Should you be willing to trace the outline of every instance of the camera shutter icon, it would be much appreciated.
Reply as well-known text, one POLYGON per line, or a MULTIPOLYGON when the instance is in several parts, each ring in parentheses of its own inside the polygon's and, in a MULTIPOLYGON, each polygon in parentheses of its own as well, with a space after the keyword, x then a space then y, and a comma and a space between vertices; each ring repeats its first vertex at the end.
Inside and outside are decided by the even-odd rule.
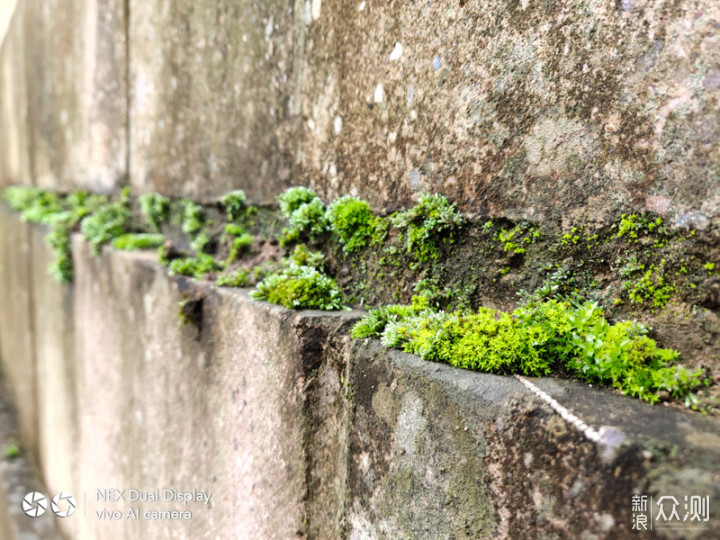
POLYGON ((53 497, 51 505, 52 510, 58 517, 63 518, 68 517, 75 513, 76 507, 76 500, 71 494, 64 492, 60 492, 53 497), (60 503, 64 501, 63 505, 65 509, 61 509, 60 503))
POLYGON ((42 516, 45 512, 47 507, 47 500, 45 496, 38 492, 30 492, 22 499, 22 511, 28 516, 34 518, 42 516))

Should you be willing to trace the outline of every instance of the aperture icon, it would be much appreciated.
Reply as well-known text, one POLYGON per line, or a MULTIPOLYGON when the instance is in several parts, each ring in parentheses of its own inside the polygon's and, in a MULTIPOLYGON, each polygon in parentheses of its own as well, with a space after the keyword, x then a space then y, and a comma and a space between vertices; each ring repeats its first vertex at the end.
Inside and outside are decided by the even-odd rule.
POLYGON ((63 518, 71 516, 75 512, 76 506, 76 500, 71 494, 64 492, 60 492, 53 497, 51 505, 52 510, 58 517, 63 518), (65 510, 61 510, 60 501, 64 501, 65 510))
POLYGON ((47 500, 45 496, 38 492, 29 492, 23 499, 22 504, 22 508, 25 514, 33 518, 41 516, 45 513, 47 506, 47 500))

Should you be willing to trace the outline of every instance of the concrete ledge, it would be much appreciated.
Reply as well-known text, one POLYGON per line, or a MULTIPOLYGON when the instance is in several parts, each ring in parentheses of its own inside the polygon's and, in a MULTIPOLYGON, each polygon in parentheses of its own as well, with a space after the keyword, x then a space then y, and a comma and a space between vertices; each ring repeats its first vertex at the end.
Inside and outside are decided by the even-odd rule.
POLYGON ((627 537, 633 532, 632 495, 711 497, 706 531, 654 532, 655 537, 709 538, 720 534, 716 505, 720 497, 720 425, 703 416, 646 404, 570 381, 543 379, 534 382, 593 427, 612 425, 624 434, 609 454, 588 440, 513 378, 467 372, 382 348, 377 341, 351 341, 347 329, 362 313, 296 312, 251 300, 247 291, 219 288, 167 274, 151 254, 117 252, 107 249, 95 258, 78 236, 72 240, 76 282, 71 287, 58 285, 45 271, 48 255, 40 227, 22 225, 17 215, 1 211, 2 298, 30 291, 0 308, 2 362, 10 376, 22 418, 39 426, 35 440, 22 433, 39 460, 48 490, 70 490, 82 503, 83 511, 59 522, 67 538, 194 538, 514 538, 535 537, 600 538, 627 537), (112 488, 148 491, 168 489, 213 492, 209 503, 101 501, 97 491, 112 488), (144 520, 145 510, 191 510, 191 520, 144 520), (195 324, 182 324, 177 312, 180 302, 190 302, 195 324), (120 512, 122 519, 100 519, 103 510, 120 512), (142 519, 128 519, 127 512, 137 507, 142 519), (27 238, 30 248, 21 250, 17 239, 27 238))
MULTIPOLYGON (((350 483, 351 502, 350 521, 357 537, 436 538, 528 538, 541 536, 567 538, 627 538, 633 534, 632 495, 674 496, 683 504, 685 496, 710 497, 710 502, 720 500, 720 428, 716 421, 698 415, 647 404, 572 381, 545 379, 532 381, 596 429, 608 425, 622 432, 610 452, 590 441, 513 378, 463 371, 383 348, 377 341, 368 341, 352 347, 355 396, 350 483)), ((657 537, 712 538, 720 534, 720 515, 711 512, 706 531, 661 532, 657 537)))

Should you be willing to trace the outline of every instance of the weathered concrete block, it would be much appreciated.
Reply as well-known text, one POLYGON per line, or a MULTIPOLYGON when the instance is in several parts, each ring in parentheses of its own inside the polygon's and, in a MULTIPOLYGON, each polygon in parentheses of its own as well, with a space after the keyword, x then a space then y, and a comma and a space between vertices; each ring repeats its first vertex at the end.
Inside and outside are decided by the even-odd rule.
POLYGON ((0 186, 12 184, 28 183, 31 178, 29 160, 27 114, 28 114, 25 66, 24 19, 24 10, 20 8, 15 11, 0 51, 0 142, 0 186))
POLYGON ((534 2, 483 1, 416 3, 324 2, 312 1, 312 20, 307 33, 302 93, 303 135, 300 176, 309 175, 314 187, 328 198, 356 192, 379 208, 398 209, 420 191, 443 192, 467 212, 522 218, 604 218, 607 212, 632 205, 675 218, 693 211, 716 223, 720 217, 720 105, 718 101, 720 44, 714 37, 720 14, 717 4, 709 0, 679 5, 670 1, 534 2))
POLYGON ((36 458, 38 436, 37 422, 36 370, 32 327, 32 265, 29 226, 20 220, 17 214, 10 211, 5 204, 0 204, 0 307, 0 358, 14 395, 15 402, 18 403, 20 429, 27 448, 31 451, 31 459, 36 458))
POLYGON ((289 3, 276 1, 257 3, 241 0, 168 2, 153 0, 130 2, 130 103, 131 179, 133 187, 141 192, 156 191, 169 195, 181 195, 206 200, 217 197, 232 189, 243 188, 255 202, 269 201, 289 183, 293 163, 295 123, 289 109, 293 78, 293 13, 289 3))
POLYGON ((32 175, 37 186, 66 190, 82 187, 107 193, 125 181, 127 174, 127 122, 125 2, 118 0, 23 0, 17 9, 25 9, 22 37, 24 41, 28 104, 28 132, 32 175))
MULTIPOLYGON (((77 471, 82 468, 79 447, 79 420, 82 416, 77 406, 78 395, 76 370, 74 314, 73 309, 73 286, 61 284, 47 271, 52 261, 52 255, 45 241, 48 228, 40 226, 30 226, 31 255, 32 319, 32 335, 36 366, 35 381, 37 400, 37 453, 44 481, 50 496, 63 492, 69 492, 79 498, 82 492, 77 481, 77 471)), ((78 520, 62 519, 58 523, 67 538, 78 538, 78 520)))
MULTIPOLYGON (((330 449, 337 457, 332 464, 317 456, 318 467, 308 467, 309 441, 316 435, 316 446, 335 444, 336 432, 321 433, 320 425, 307 427, 308 389, 320 383, 310 376, 324 361, 325 342, 357 316, 338 317, 328 314, 298 314, 273 306, 254 302, 243 292, 225 289, 213 290, 184 278, 172 278, 150 256, 106 251, 101 258, 92 257, 78 237, 74 243, 76 280, 74 306, 76 333, 78 408, 80 427, 79 484, 88 495, 88 515, 81 523, 77 538, 217 538, 291 538, 304 532, 309 475, 318 469, 328 474, 311 480, 316 484, 330 483, 320 504, 324 510, 330 508, 329 528, 340 518, 344 489, 335 483, 335 468, 345 465, 343 447, 330 449), (148 490, 159 488, 212 491, 210 506, 164 503, 132 503, 113 505, 92 500, 96 488, 127 486, 148 490), (192 511, 192 521, 138 521, 104 522, 93 516, 104 507, 126 511, 139 505, 142 511, 168 508, 192 511), (197 326, 180 324, 179 303, 184 300, 194 303, 197 326)), ((341 398, 327 393, 317 398, 328 411, 341 398)), ((334 420, 340 430, 344 424, 342 416, 334 420)))
MULTIPOLYGON (((534 382, 591 426, 612 425, 617 436, 610 445, 597 446, 512 378, 468 372, 423 361, 414 356, 383 349, 376 341, 366 341, 353 346, 354 416, 351 438, 349 538, 526 538, 543 536, 565 538, 625 538, 633 534, 632 495, 675 496, 681 504, 687 504, 691 496, 709 497, 710 502, 719 500, 720 428, 712 419, 649 405, 606 391, 599 391, 574 382, 546 379, 534 382)), ((655 537, 711 538, 720 533, 720 517, 711 511, 702 531, 671 532, 655 529, 655 537)))

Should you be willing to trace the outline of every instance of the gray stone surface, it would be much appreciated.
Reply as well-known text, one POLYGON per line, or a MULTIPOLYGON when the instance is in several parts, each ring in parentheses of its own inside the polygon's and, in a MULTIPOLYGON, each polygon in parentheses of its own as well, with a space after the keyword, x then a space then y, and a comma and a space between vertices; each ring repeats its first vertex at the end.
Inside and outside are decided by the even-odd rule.
POLYGON ((12 184, 27 183, 31 180, 28 147, 27 98, 25 66, 25 44, 22 39, 24 26, 24 9, 16 9, 10 24, 5 39, 0 47, 0 142, 0 186, 12 184))
POLYGON ((32 178, 38 186, 66 190, 83 187, 96 191, 109 192, 127 180, 127 121, 125 3, 121 0, 32 0, 20 2, 18 9, 24 11, 24 29, 10 38, 24 41, 28 116, 29 160, 32 178))
POLYGON ((167 2, 163 0, 130 1, 130 148, 132 185, 139 192, 158 191, 168 195, 181 195, 203 200, 216 198, 232 189, 243 188, 255 203, 273 201, 274 195, 290 184, 295 148, 296 118, 290 113, 293 82, 293 3, 273 1, 258 3, 241 0, 167 2))
POLYGON ((19 423, 22 434, 30 453, 30 459, 37 459, 37 405, 35 356, 32 335, 32 270, 30 234, 28 225, 20 221, 17 214, 11 213, 5 204, 0 204, 0 307, 0 357, 1 361, 19 407, 19 423))
POLYGON ((5 455, 5 450, 9 445, 18 443, 20 436, 17 424, 16 411, 12 404, 11 392, 0 369, 0 540, 59 540, 63 538, 58 529, 50 508, 49 500, 44 514, 32 519, 23 513, 22 500, 29 493, 36 491, 48 498, 53 496, 37 479, 37 470, 25 456, 21 447, 19 456, 11 457, 5 455))
MULTIPOLYGON (((352 380, 355 387, 349 482, 349 538, 630 538, 633 534, 632 495, 675 496, 682 505, 693 495, 710 498, 710 506, 719 499, 720 425, 713 419, 643 403, 571 381, 545 379, 532 381, 563 405, 602 434, 616 433, 611 445, 599 446, 587 439, 550 408, 531 394, 514 378, 474 373, 426 362, 414 356, 387 350, 374 340, 359 342, 352 348, 352 380)), ((707 530, 653 531, 647 538, 714 538, 720 533, 720 517, 710 510, 710 520, 701 524, 707 530)))
MULTIPOLYGON (((35 355, 36 373, 35 377, 38 439, 37 455, 48 492, 52 495, 62 492, 69 492, 79 498, 82 491, 77 481, 78 471, 82 468, 79 445, 79 422, 76 356, 74 352, 75 335, 73 311, 73 295, 74 287, 61 284, 47 272, 53 257, 44 240, 49 228, 38 226, 30 226, 32 301, 32 344, 35 355)), ((77 538, 78 520, 62 519, 58 524, 67 538, 77 538)))
POLYGON ((421 191, 440 191, 471 213, 535 219, 603 219, 608 211, 632 205, 676 218, 694 210, 716 225, 720 216, 720 172, 719 43, 715 37, 720 15, 717 3, 710 0, 679 4, 671 1, 573 2, 479 1, 417 3, 312 2, 312 20, 307 31, 302 93, 303 137, 299 178, 307 177, 328 198, 351 192, 370 199, 376 208, 398 209, 421 191))

